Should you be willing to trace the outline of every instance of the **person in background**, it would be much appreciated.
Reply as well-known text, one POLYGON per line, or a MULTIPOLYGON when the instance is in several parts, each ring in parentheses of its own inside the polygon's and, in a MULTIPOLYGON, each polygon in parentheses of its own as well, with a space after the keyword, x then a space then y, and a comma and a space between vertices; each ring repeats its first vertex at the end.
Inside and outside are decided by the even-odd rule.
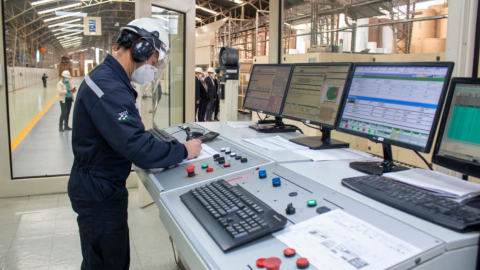
POLYGON ((208 87, 205 80, 205 74, 202 72, 200 75, 200 82, 202 86, 201 91, 204 95, 204 97, 201 102, 202 114, 201 121, 199 122, 203 122, 207 119, 205 119, 206 114, 206 110, 208 106, 209 101, 208 98, 208 87))
POLYGON ((59 130, 60 132, 72 130, 68 125, 70 112, 71 110, 72 104, 74 100, 74 93, 76 92, 76 88, 72 87, 71 82, 70 84, 71 75, 68 70, 64 70, 61 74, 62 78, 57 84, 57 88, 61 109, 61 113, 59 123, 59 130))
POLYGON ((214 102, 214 119, 215 121, 219 121, 218 116, 220 104, 219 91, 220 83, 217 76, 217 73, 215 73, 214 78, 216 92, 214 102))
POLYGON ((205 80, 207 87, 208 103, 206 109, 206 113, 205 120, 208 121, 213 121, 213 112, 215 100, 216 93, 217 91, 215 85, 215 83, 213 77, 215 72, 213 68, 211 66, 207 71, 208 75, 206 79, 205 80))
POLYGON ((196 118, 198 122, 203 122, 204 120, 204 116, 205 112, 204 108, 204 104, 207 98, 206 92, 201 80, 202 76, 203 76, 203 72, 202 68, 199 67, 195 69, 195 112, 196 118))
POLYGON ((48 76, 46 76, 45 72, 42 77, 43 85, 44 88, 48 87, 47 86, 47 82, 48 76))

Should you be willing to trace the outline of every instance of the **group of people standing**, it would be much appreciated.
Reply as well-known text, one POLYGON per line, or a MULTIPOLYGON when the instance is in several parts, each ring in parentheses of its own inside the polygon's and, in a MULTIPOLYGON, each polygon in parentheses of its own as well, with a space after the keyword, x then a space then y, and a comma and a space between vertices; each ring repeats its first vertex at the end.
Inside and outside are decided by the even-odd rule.
POLYGON ((198 122, 210 121, 219 121, 218 117, 219 109, 219 82, 216 76, 215 70, 211 66, 207 71, 207 76, 204 75, 202 68, 195 68, 195 110, 196 118, 198 122))

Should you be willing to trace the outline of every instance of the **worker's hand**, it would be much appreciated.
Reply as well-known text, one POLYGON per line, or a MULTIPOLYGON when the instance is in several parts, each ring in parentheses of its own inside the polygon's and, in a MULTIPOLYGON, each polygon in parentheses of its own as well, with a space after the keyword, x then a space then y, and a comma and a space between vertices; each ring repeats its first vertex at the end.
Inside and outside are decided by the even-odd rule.
POLYGON ((190 159, 198 157, 202 148, 201 143, 202 145, 202 141, 198 139, 192 139, 184 143, 188 153, 187 159, 190 159))
POLYGON ((196 101, 196 104, 199 104, 200 102, 200 100, 196 101))

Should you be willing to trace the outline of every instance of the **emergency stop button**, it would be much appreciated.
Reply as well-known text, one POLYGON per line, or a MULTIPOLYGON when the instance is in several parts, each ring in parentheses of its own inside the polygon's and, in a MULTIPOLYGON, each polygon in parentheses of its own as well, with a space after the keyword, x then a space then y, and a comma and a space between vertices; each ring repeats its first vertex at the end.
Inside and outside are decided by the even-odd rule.
POLYGON ((195 166, 191 165, 189 166, 188 166, 185 168, 188 174, 187 176, 190 177, 194 177, 195 175, 195 166))

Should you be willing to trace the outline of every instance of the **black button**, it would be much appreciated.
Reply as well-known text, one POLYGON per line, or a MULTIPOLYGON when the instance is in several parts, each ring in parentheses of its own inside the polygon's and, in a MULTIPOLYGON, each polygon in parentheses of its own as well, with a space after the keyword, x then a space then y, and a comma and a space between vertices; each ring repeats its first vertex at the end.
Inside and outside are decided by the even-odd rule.
POLYGON ((237 156, 236 155, 235 160, 241 160, 242 158, 242 156, 237 156))
POLYGON ((245 163, 249 160, 246 158, 242 158, 241 161, 241 163, 245 163))

